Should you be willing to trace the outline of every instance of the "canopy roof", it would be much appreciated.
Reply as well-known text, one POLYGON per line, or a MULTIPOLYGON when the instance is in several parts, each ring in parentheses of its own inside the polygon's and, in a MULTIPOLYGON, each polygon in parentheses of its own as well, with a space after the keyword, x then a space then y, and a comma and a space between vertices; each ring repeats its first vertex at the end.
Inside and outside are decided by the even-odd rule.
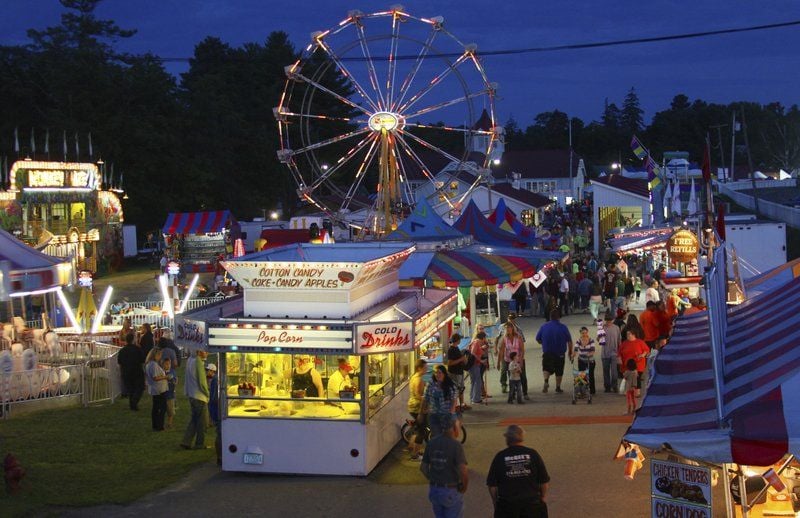
POLYGON ((512 247, 495 247, 479 244, 473 244, 456 250, 458 252, 464 252, 486 254, 494 254, 502 256, 518 257, 524 259, 536 267, 537 271, 547 264, 553 262, 562 262, 567 256, 565 252, 536 249, 528 249, 512 247))
POLYGON ((760 274, 745 281, 745 291, 748 297, 752 298, 758 296, 759 294, 772 291, 786 284, 800 275, 800 259, 796 259, 791 261, 766 272, 760 274))
POLYGON ((525 241, 527 244, 532 245, 536 244, 537 238, 534 230, 526 226, 517 219, 516 215, 512 210, 508 208, 503 198, 500 198, 492 214, 487 219, 498 227, 517 236, 521 240, 525 241))
POLYGON ((521 247, 528 246, 526 242, 515 235, 499 228, 489 221, 481 212, 473 200, 470 200, 468 205, 453 226, 457 229, 466 234, 471 234, 478 242, 500 246, 512 246, 521 247))
POLYGON ((438 252, 416 252, 401 266, 399 276, 403 286, 452 287, 477 287, 512 282, 533 276, 537 270, 537 264, 533 261, 520 257, 501 255, 494 253, 479 253, 460 250, 450 250, 438 252))
POLYGON ((27 245, 7 232, 0 229, 0 261, 8 261, 10 265, 11 294, 39 290, 45 290, 66 284, 70 270, 69 263, 63 259, 47 255, 27 245))
POLYGON ((465 237, 465 234, 447 224, 430 206, 426 200, 423 198, 418 201, 415 209, 402 223, 397 229, 385 236, 384 240, 395 240, 414 241, 440 239, 453 239, 465 237))
POLYGON ((717 463, 728 462, 764 466, 776 462, 787 452, 800 456, 800 349, 797 338, 800 334, 800 278, 794 278, 780 289, 780 304, 775 304, 775 293, 765 292, 728 311, 728 322, 723 351, 721 388, 723 427, 718 426, 713 365, 707 311, 677 319, 672 338, 655 360, 655 373, 642 406, 625 436, 626 440, 652 448, 660 447, 666 443, 675 451, 686 457, 717 463))
POLYGON ((202 234, 220 232, 227 228, 239 227, 238 223, 229 210, 223 210, 221 211, 193 212, 183 213, 169 213, 166 221, 162 229, 162 234, 202 234))
POLYGON ((609 240, 609 245, 612 252, 622 252, 631 251, 639 249, 649 249, 659 247, 665 247, 668 240, 671 234, 660 234, 645 236, 634 236, 614 238, 609 240))

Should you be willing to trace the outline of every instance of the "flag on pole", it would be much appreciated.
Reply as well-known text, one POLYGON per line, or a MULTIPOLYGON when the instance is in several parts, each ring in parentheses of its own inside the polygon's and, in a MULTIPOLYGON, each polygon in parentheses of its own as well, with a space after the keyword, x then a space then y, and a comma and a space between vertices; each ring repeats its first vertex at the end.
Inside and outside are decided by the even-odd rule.
POLYGON ((14 152, 18 154, 20 150, 18 135, 18 128, 15 127, 14 132, 14 152))
POLYGON ((49 128, 46 129, 45 144, 44 151, 48 156, 49 159, 49 128))
POLYGON ((88 140, 89 154, 90 158, 93 158, 93 149, 91 132, 89 132, 88 136, 88 140))
POLYGON ((63 130, 63 150, 64 160, 66 163, 67 159, 67 154, 68 150, 67 145, 67 141, 66 130, 63 130))
POLYGON ((640 159, 643 159, 650 154, 647 151, 635 135, 631 139, 631 147, 635 156, 640 159))
POLYGON ((536 289, 547 279, 547 272, 548 268, 545 267, 536 272, 536 274, 531 278, 531 282, 536 289))
POLYGON ((32 128, 31 131, 30 141, 31 149, 31 154, 35 154, 36 152, 35 128, 32 128))
POLYGON ((76 161, 80 161, 79 138, 78 133, 76 130, 75 137, 75 149, 76 161))

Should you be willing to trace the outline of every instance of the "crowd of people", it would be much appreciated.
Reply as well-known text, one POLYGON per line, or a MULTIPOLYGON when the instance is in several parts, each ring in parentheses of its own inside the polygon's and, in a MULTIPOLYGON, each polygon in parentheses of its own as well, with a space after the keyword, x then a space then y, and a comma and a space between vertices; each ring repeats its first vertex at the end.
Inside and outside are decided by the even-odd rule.
MULTIPOLYGON (((162 432, 173 428, 176 411, 176 391, 178 383, 177 369, 181 366, 182 354, 173 341, 171 330, 162 329, 156 339, 150 324, 143 324, 135 331, 130 320, 125 319, 117 340, 123 345, 117 356, 123 385, 122 398, 127 398, 130 411, 138 411, 145 389, 152 400, 151 413, 151 426, 153 431, 162 432)), ((207 353, 201 350, 195 352, 187 359, 185 369, 184 392, 188 399, 190 419, 179 447, 186 449, 206 449, 211 447, 205 444, 205 433, 209 427, 217 428, 217 444, 219 448, 219 418, 217 380, 217 366, 213 363, 206 363, 207 353)))

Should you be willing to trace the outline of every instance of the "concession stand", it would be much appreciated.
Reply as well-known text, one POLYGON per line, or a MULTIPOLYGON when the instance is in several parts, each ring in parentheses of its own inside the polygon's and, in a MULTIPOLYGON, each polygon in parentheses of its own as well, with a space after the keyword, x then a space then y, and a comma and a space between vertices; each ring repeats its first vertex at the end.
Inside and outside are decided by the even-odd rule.
POLYGON ((226 270, 243 288, 243 294, 220 307, 199 309, 178 319, 179 335, 188 338, 184 343, 219 354, 222 455, 223 471, 306 474, 367 475, 400 439, 400 426, 407 414, 408 384, 420 344, 445 331, 456 312, 456 292, 436 289, 399 288, 398 269, 415 249, 410 243, 348 243, 344 244, 295 244, 255 253, 222 263, 226 270))
POLYGON ((240 237, 241 232, 239 223, 229 210, 217 211, 196 212, 184 213, 169 213, 162 230, 163 235, 169 259, 180 261, 181 273, 206 273, 215 272, 219 260, 232 254, 234 242, 240 237))

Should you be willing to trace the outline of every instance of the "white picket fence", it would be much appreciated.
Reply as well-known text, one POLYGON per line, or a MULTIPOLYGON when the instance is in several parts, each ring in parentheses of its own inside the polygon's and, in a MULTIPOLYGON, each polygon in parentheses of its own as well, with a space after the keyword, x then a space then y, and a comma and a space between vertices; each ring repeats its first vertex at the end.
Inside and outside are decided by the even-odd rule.
POLYGON ((56 406, 74 406, 113 402, 121 394, 121 380, 117 358, 119 347, 97 342, 83 341, 61 341, 63 352, 57 356, 40 356, 41 363, 37 369, 0 374, 0 416, 7 419, 16 412, 42 410, 56 406))
MULTIPOLYGON (((155 327, 163 327, 172 328, 174 321, 163 311, 136 312, 136 308, 149 310, 155 307, 161 308, 164 302, 163 301, 139 301, 127 303, 130 308, 135 308, 132 312, 116 314, 112 315, 112 323, 120 326, 125 318, 130 318, 131 322, 134 326, 140 326, 141 324, 148 323, 155 327)), ((186 305, 185 311, 193 310, 203 306, 225 300, 225 295, 218 295, 218 296, 189 299, 186 305)))

